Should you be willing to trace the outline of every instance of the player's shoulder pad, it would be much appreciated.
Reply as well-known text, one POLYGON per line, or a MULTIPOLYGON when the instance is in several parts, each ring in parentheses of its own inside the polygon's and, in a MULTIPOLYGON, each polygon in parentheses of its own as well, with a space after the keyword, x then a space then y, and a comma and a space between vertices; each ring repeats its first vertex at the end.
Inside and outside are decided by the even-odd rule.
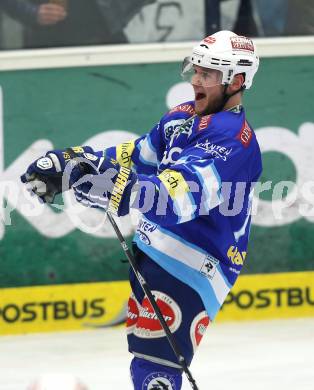
POLYGON ((183 103, 172 108, 164 115, 164 119, 178 119, 182 118, 187 119, 192 116, 195 115, 195 102, 193 101, 190 101, 183 103))
POLYGON ((255 135, 253 130, 246 119, 244 108, 243 107, 240 113, 236 113, 228 111, 224 111, 214 114, 202 117, 199 122, 198 126, 199 130, 205 133, 208 131, 212 134, 223 135, 227 138, 238 142, 241 147, 248 148, 251 144, 251 142, 255 139, 255 135))

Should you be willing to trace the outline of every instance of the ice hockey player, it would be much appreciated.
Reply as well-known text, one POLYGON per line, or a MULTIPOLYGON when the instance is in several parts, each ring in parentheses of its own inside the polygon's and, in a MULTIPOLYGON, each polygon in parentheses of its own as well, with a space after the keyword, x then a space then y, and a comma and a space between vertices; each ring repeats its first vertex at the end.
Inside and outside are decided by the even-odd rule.
MULTIPOLYGON (((242 105, 242 96, 245 90, 250 88, 259 65, 255 45, 252 40, 229 31, 220 31, 200 41, 183 63, 182 76, 194 87, 195 99, 181 104, 165 114, 150 132, 137 139, 96 153, 89 147, 72 148, 72 154, 65 150, 53 150, 31 164, 22 178, 43 201, 51 202, 55 194, 63 191, 61 183, 67 162, 75 156, 84 157, 95 169, 85 177, 75 164, 68 177, 69 187, 73 188, 77 201, 91 207, 106 207, 117 216, 126 215, 131 207, 140 209, 142 217, 134 237, 134 252, 139 269, 145 278, 186 360, 189 365, 207 327, 214 319, 240 272, 246 256, 251 220, 250 212, 254 184, 259 178, 262 168, 260 151, 254 132, 246 119, 245 111, 242 105), (46 183, 46 190, 39 190, 35 182, 38 178, 46 183)), ((180 366, 155 315, 134 274, 130 272, 132 294, 129 300, 127 328, 129 350, 134 356, 131 365, 131 374, 135 390, 167 389, 172 390, 182 389, 182 374, 180 366)))

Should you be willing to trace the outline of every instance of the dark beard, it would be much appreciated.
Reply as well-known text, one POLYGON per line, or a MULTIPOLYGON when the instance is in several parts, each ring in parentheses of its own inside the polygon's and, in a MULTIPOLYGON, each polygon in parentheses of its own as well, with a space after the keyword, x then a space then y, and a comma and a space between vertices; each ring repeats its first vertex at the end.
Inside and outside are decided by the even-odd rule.
POLYGON ((204 116, 217 113, 223 110, 224 107, 229 97, 225 93, 225 89, 223 85, 221 91, 222 92, 219 99, 217 98, 215 102, 211 103, 211 106, 207 107, 202 114, 202 116, 204 116))

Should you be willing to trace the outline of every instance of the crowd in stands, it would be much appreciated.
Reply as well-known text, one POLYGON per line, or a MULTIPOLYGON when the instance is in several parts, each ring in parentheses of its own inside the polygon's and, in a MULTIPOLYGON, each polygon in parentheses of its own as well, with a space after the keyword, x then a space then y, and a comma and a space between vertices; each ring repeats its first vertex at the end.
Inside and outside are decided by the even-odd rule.
MULTIPOLYGON (((167 5, 175 7, 180 11, 179 16, 174 18, 167 28, 171 31, 180 20, 184 9, 184 3, 191 0, 172 1, 164 0, 99 0, 0 0, 0 10, 1 14, 0 25, 0 49, 58 47, 109 44, 118 44, 132 42, 132 37, 128 36, 125 30, 131 20, 136 16, 144 17, 144 13, 154 13, 153 19, 158 30, 162 24, 160 20, 161 14, 160 7, 167 5), (19 31, 20 37, 19 44, 14 47, 10 47, 10 39, 5 38, 17 34, 16 30, 9 31, 11 24, 8 20, 20 26, 19 31)), ((255 37, 267 37, 309 35, 314 35, 314 2, 306 0, 200 0, 195 2, 195 12, 203 13, 203 32, 209 35, 221 29, 230 29, 239 34, 255 37)), ((143 30, 140 35, 142 43, 155 41, 143 30)), ((156 35, 156 41, 160 40, 169 41, 173 40, 170 33, 160 36, 156 35)), ((192 27, 189 39, 196 40, 200 38, 197 32, 193 33, 192 27)), ((188 15, 184 21, 188 28, 188 15)))

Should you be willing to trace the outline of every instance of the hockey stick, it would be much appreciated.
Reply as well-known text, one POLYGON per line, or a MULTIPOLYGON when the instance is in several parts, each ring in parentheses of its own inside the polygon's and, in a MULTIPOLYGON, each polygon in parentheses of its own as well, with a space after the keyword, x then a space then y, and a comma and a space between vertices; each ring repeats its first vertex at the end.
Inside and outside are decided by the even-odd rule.
MULTIPOLYGON (((188 379, 193 390, 199 390, 199 389, 188 367, 184 357, 179 348, 176 342, 175 338, 165 320, 149 287, 143 276, 141 274, 138 268, 136 261, 123 236, 113 217, 109 211, 105 210, 110 223, 112 226, 126 255, 127 258, 143 291, 146 295, 150 303, 153 308, 160 323, 166 335, 168 341, 178 361, 179 365, 182 369, 186 375, 187 379, 188 379)), ((82 173, 86 173, 86 163, 78 162, 78 166, 82 173)), ((67 151, 72 158, 78 160, 71 149, 67 149, 67 151)))
POLYGON ((163 316, 151 291, 147 283, 144 278, 141 274, 138 268, 136 261, 123 236, 113 217, 109 211, 106 211, 109 220, 118 238, 128 260, 131 266, 142 289, 146 295, 150 303, 153 308, 160 323, 166 335, 168 341, 177 359, 180 366, 186 375, 187 379, 188 379, 193 390, 199 390, 199 389, 190 371, 182 354, 170 329, 163 316))

